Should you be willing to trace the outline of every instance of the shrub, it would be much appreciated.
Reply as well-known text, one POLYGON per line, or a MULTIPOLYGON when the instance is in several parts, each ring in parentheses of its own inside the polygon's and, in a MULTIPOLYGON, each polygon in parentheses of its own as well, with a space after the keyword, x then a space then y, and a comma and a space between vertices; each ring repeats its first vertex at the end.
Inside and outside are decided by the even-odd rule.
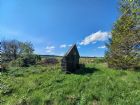
POLYGON ((24 65, 23 58, 19 58, 15 60, 12 60, 9 64, 10 66, 15 67, 23 67, 24 65))
POLYGON ((54 58, 45 58, 41 63, 46 65, 51 64, 55 64, 59 63, 58 59, 54 58))
POLYGON ((0 72, 6 72, 8 68, 8 64, 6 63, 2 63, 0 66, 0 72))
POLYGON ((13 91, 14 90, 12 86, 11 85, 7 85, 1 81, 0 82, 0 90, 1 88, 0 94, 5 95, 10 95, 13 91))
POLYGON ((33 55, 25 55, 23 58, 24 65, 22 66, 27 67, 30 65, 32 65, 36 64, 36 57, 33 55))
POLYGON ((26 55, 22 56, 17 59, 10 62, 10 66, 23 67, 27 67, 31 65, 35 65, 37 62, 41 60, 41 57, 37 55, 31 55, 33 54, 29 55, 26 55))

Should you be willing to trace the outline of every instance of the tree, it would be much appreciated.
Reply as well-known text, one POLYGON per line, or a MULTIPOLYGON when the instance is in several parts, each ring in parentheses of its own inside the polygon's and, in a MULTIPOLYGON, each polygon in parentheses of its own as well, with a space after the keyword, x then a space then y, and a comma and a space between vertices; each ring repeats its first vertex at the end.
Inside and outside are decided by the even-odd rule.
POLYGON ((20 45, 20 50, 21 48, 20 53, 22 55, 28 55, 33 54, 34 49, 32 43, 30 42, 23 42, 25 43, 21 42, 20 45))
POLYGON ((41 60, 41 56, 33 54, 34 48, 33 50, 33 46, 31 42, 22 42, 15 40, 4 40, 1 42, 2 56, 2 67, 3 69, 9 65, 10 66, 27 67, 31 65, 33 65, 40 61, 41 60))
POLYGON ((2 61, 7 61, 8 62, 12 60, 16 60, 17 58, 25 55, 29 55, 33 54, 34 48, 33 50, 33 46, 31 42, 22 42, 15 40, 3 40, 2 42, 1 40, 1 45, 2 49, 1 47, 2 51, 2 61))
POLYGON ((1 47, 2 51, 2 58, 4 61, 8 61, 15 60, 17 57, 17 55, 20 49, 19 48, 19 41, 15 40, 4 40, 1 42, 2 46, 1 44, 2 49, 1 47))
POLYGON ((139 14, 140 12, 138 11, 140 7, 140 2, 137 0, 129 1, 131 0, 121 0, 120 3, 120 9, 121 15, 119 19, 118 19, 114 25, 113 29, 111 33, 112 33, 112 39, 110 39, 108 45, 107 43, 108 50, 106 53, 106 57, 108 64, 109 67, 123 69, 133 68, 133 67, 137 66, 138 62, 138 53, 137 53, 140 49, 140 29, 136 27, 140 24, 138 22, 139 20, 137 14, 139 14))

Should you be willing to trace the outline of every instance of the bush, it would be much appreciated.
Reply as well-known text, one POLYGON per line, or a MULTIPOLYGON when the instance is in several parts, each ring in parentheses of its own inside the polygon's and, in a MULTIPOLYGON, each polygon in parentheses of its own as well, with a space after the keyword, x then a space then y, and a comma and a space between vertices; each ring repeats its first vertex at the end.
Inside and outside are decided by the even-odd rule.
POLYGON ((22 66, 29 67, 27 66, 32 65, 36 64, 36 57, 33 55, 27 55, 23 57, 23 59, 24 65, 22 66))
POLYGON ((40 63, 43 64, 47 65, 50 64, 55 64, 59 63, 58 59, 54 58, 46 58, 40 63))
POLYGON ((0 80, 0 90, 1 88, 0 94, 5 95, 9 95, 13 92, 14 88, 10 85, 6 85, 3 81, 0 80))
POLYGON ((25 55, 21 57, 20 57, 17 59, 10 62, 10 66, 19 67, 27 67, 31 65, 35 65, 37 62, 41 60, 41 57, 37 55, 25 55))
POLYGON ((0 72, 6 72, 8 68, 8 64, 6 63, 2 63, 0 66, 0 72))
POLYGON ((9 63, 10 66, 15 67, 21 67, 25 64, 24 63, 22 58, 17 58, 19 59, 13 60, 9 63))

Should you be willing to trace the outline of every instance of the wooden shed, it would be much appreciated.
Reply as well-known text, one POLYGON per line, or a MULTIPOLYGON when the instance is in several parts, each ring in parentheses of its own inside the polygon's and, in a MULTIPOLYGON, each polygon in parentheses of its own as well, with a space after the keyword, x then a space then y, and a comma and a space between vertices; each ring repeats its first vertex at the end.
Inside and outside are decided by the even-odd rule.
POLYGON ((61 66, 63 71, 65 72, 72 73, 70 72, 75 72, 79 67, 79 59, 80 57, 76 44, 75 44, 72 46, 71 47, 68 51, 64 56, 61 61, 61 66))

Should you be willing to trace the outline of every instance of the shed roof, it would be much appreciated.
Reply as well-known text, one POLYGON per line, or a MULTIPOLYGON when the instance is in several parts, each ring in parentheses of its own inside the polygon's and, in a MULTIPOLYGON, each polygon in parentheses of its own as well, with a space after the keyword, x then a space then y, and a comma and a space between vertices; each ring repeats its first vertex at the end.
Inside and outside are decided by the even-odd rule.
POLYGON ((69 55, 72 51, 74 49, 78 55, 80 57, 76 44, 73 44, 70 48, 66 53, 64 56, 65 57, 69 55))

